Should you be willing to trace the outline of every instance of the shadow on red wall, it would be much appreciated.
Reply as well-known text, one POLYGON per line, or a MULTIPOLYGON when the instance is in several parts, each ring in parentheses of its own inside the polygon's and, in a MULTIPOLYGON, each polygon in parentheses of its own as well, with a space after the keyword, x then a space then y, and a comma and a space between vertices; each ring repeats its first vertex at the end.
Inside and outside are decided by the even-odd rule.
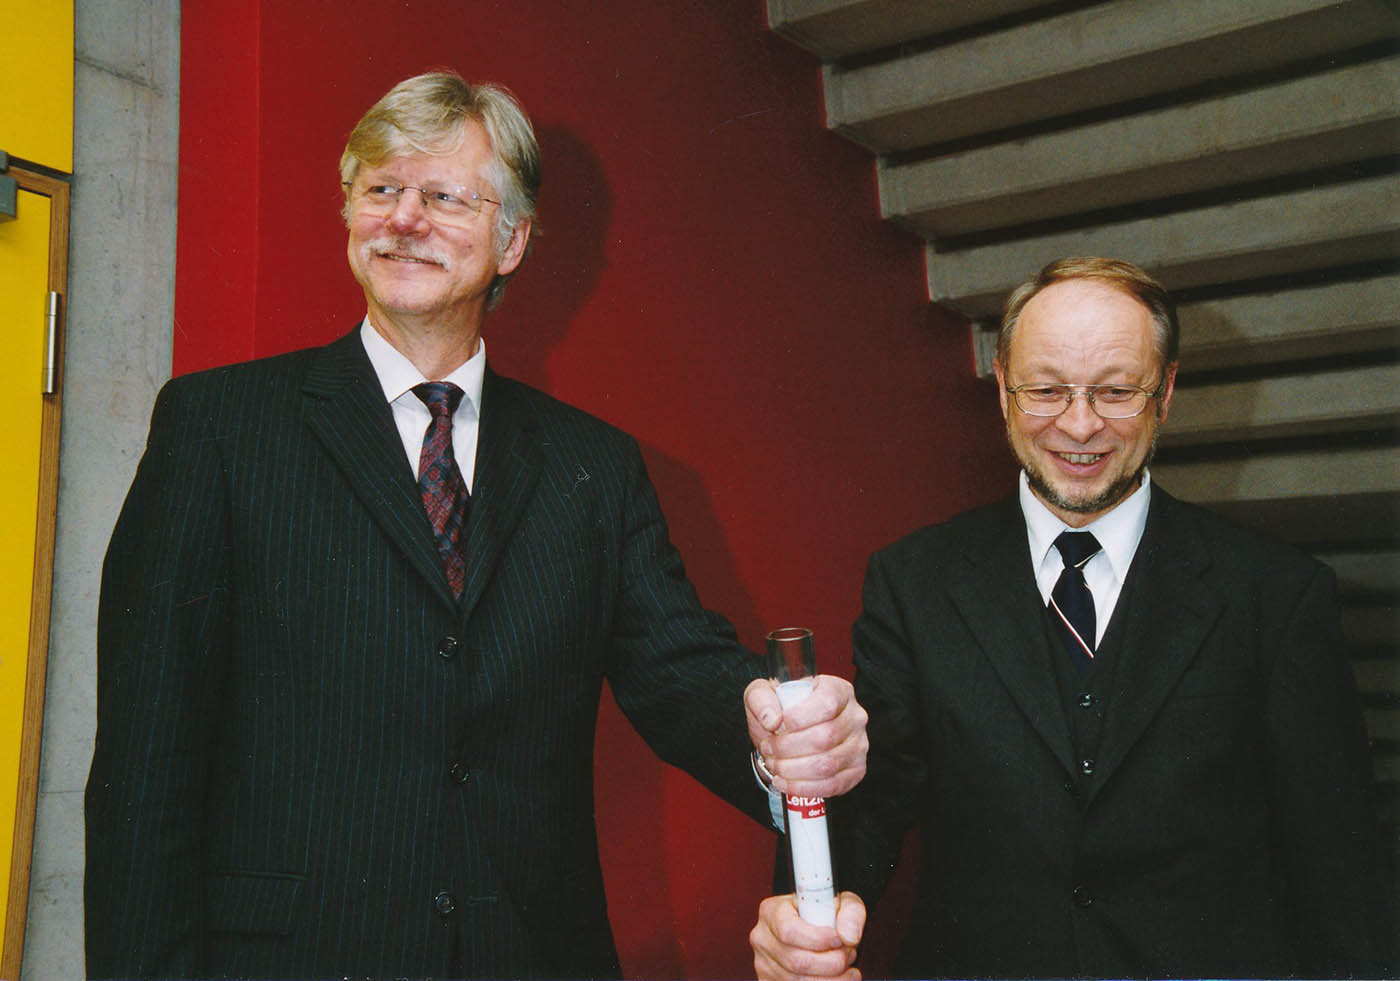
POLYGON ((513 377, 549 391, 548 358, 595 293, 607 265, 606 242, 612 215, 612 196, 598 154, 576 133, 560 125, 543 125, 536 131, 546 171, 538 202, 540 222, 532 237, 531 252, 508 290, 504 305, 488 324, 491 360, 508 366, 513 377))

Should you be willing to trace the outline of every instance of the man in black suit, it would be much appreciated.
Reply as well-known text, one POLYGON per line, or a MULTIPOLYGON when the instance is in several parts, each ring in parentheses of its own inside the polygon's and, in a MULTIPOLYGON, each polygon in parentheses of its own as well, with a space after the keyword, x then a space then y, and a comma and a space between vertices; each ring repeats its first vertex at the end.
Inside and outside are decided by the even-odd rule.
POLYGON ((914 533, 872 557, 854 635, 857 696, 871 713, 869 775, 842 803, 838 873, 844 888, 836 931, 814 928, 797 919, 790 896, 765 899, 751 937, 759 977, 860 976, 854 962, 866 912, 885 888, 907 827, 917 822, 921 835, 918 896, 898 972, 913 976, 1376 976, 1394 971, 1390 868, 1379 851, 1370 796, 1370 763, 1354 685, 1340 640, 1333 574, 1314 559, 1176 500, 1151 482, 1146 469, 1174 392, 1178 328, 1168 295, 1148 274, 1126 262, 1081 257, 1053 263, 1010 296, 999 338, 995 372, 1010 445, 1023 470, 1017 495, 914 533))
POLYGON ((672 545, 635 441, 604 423, 496 374, 486 365, 481 323, 526 253, 539 181, 538 149, 529 121, 508 93, 438 72, 398 84, 358 122, 341 160, 350 265, 369 303, 366 321, 329 346, 183 377, 166 385, 154 410, 149 444, 108 549, 99 616, 98 735, 87 795, 86 956, 91 977, 617 976, 620 970, 607 918, 593 816, 593 739, 602 683, 657 753, 767 824, 771 801, 750 760, 750 741, 762 747, 774 790, 830 795, 851 787, 864 772, 864 716, 845 681, 824 676, 803 706, 784 712, 726 622, 701 608, 672 545))

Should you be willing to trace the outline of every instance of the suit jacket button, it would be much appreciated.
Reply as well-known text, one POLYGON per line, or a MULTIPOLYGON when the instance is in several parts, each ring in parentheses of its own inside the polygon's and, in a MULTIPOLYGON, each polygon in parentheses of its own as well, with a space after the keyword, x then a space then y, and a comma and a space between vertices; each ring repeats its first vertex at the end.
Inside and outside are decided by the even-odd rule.
POLYGON ((1097 699, 1090 693, 1085 692, 1078 695, 1077 703, 1078 707, 1087 709, 1095 706, 1097 699))
POLYGON ((1093 904, 1094 899, 1090 892, 1083 886, 1075 886, 1072 891, 1072 900, 1074 904, 1082 908, 1086 908, 1093 904))
POLYGON ((456 908, 455 900, 453 896, 450 892, 444 891, 437 894, 433 900, 434 907, 437 912, 445 916, 451 914, 456 908))
POLYGON ((448 635, 441 639, 437 648, 437 652, 444 660, 450 660, 456 656, 460 648, 460 643, 455 637, 448 635))
POLYGON ((1080 768, 1082 773, 1087 776, 1092 775, 1095 767, 1095 761, 1091 759, 1085 759, 1081 761, 1080 768))
POLYGON ((1066 780, 1063 784, 1063 789, 1072 796, 1078 796, 1078 786, 1071 780, 1066 780))
POLYGON ((460 762, 452 764, 449 770, 449 775, 452 781, 458 784, 465 784, 469 782, 472 777, 469 768, 460 762))

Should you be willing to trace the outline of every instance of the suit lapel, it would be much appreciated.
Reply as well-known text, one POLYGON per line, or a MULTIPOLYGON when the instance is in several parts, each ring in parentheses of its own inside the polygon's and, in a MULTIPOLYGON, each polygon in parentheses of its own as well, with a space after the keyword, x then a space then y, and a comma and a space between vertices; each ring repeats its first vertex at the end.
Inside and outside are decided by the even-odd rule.
POLYGON ((969 539, 963 553, 968 572, 950 587, 950 598, 1021 712, 1068 773, 1073 767, 1072 745, 1051 662, 1044 617, 1028 554, 1025 526, 1015 495, 1000 503, 978 534, 969 539))
POLYGON ((403 447, 389 407, 359 337, 358 329, 321 350, 309 369, 302 391, 306 423, 381 529, 445 604, 454 605, 412 474, 406 463, 403 447))
POLYGON ((1196 528, 1173 499, 1154 484, 1148 522, 1128 579, 1132 581, 1122 646, 1118 651, 1104 731, 1100 742, 1094 792, 1103 786, 1160 710, 1224 609, 1225 599, 1202 578, 1210 562, 1210 555, 1196 528))
POLYGON ((470 617, 494 571, 539 478, 539 448, 536 417, 517 386, 495 374, 488 364, 484 380, 479 437, 466 549, 467 561, 466 580, 460 607, 463 623, 470 617))

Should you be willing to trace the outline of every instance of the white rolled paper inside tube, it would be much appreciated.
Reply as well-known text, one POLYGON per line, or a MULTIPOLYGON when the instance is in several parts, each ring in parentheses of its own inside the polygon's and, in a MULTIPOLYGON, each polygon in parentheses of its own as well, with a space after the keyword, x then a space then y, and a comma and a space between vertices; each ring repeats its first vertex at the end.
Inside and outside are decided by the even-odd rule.
MULTIPOLYGON (((787 825, 799 915, 813 925, 835 927, 835 899, 830 848, 824 799, 785 795, 787 825)), ((778 684, 777 693, 784 710, 798 703, 812 691, 813 679, 805 678, 778 684)))

